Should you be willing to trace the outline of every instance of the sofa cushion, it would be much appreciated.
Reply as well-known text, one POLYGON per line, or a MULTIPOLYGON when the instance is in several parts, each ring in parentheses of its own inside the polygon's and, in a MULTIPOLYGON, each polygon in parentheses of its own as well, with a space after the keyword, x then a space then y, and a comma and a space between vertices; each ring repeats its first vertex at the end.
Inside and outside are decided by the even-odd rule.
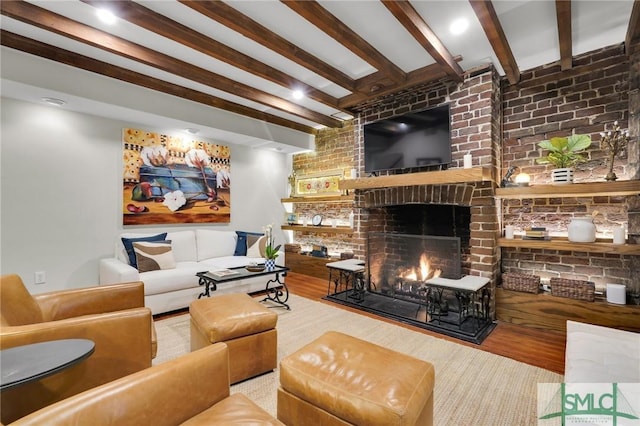
POLYGON ((196 231, 197 251, 197 260, 199 261, 209 259, 214 257, 229 256, 233 256, 236 246, 236 242, 237 236, 235 232, 231 231, 222 231, 197 229, 196 231))
POLYGON ((256 258, 265 258, 265 249, 267 240, 267 236, 261 236, 250 246, 248 247, 247 252, 247 257, 256 258))
POLYGON ((237 236, 237 240, 236 247, 234 254, 236 256, 243 256, 247 255, 247 251, 248 247, 250 247, 258 240, 260 236, 264 235, 263 233, 259 233, 242 231, 236 231, 237 236))
POLYGON ((144 292, 146 296, 182 290, 188 288, 195 288, 199 286, 199 280, 195 273, 207 270, 208 268, 196 262, 176 262, 176 268, 172 269, 151 271, 140 273, 140 280, 144 282, 144 292))
POLYGON ((163 233, 152 235, 133 237, 129 237, 123 236, 121 239, 127 254, 128 258, 128 264, 136 268, 137 268, 135 253, 133 247, 133 242, 150 241, 161 241, 166 240, 167 232, 163 233))
POLYGON ((164 240, 166 241, 152 242, 134 242, 133 245, 136 258, 138 272, 144 272, 158 270, 174 269, 176 265, 172 249, 172 245, 171 241, 164 240))
POLYGON ((182 231, 167 232, 167 240, 171 240, 171 244, 174 257, 176 262, 191 261, 196 261, 197 259, 196 236, 194 230, 186 230, 182 231))

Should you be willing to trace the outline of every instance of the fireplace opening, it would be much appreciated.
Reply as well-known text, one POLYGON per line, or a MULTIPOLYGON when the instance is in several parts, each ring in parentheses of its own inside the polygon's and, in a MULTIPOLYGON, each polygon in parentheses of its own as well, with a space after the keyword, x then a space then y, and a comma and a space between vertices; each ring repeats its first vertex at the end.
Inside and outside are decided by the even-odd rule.
POLYGON ((495 326, 491 320, 489 280, 470 276, 470 207, 446 205, 415 204, 371 209, 369 220, 372 228, 386 231, 367 233, 366 267, 365 272, 352 276, 345 286, 333 286, 337 290, 327 295, 327 299, 475 343, 480 343, 495 326))

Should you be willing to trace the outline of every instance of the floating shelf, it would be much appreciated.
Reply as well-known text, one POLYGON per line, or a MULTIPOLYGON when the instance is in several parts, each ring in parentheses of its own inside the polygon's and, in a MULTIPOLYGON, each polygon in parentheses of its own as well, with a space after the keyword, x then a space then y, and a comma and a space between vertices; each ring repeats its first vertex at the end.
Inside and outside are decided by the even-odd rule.
POLYGON ((316 196, 296 197, 282 198, 281 201, 283 203, 308 203, 331 202, 354 202, 354 195, 326 195, 324 196, 316 196))
POLYGON ((478 167, 466 169, 453 169, 440 171, 400 174, 344 180, 339 180, 339 189, 343 190, 354 189, 368 189, 392 187, 437 184, 448 184, 472 182, 487 181, 492 181, 492 169, 488 167, 478 167))
POLYGON ((291 230, 300 232, 319 233, 345 234, 350 234, 354 233, 354 229, 350 227, 346 226, 339 226, 335 227, 329 226, 316 226, 310 225, 306 226, 300 225, 282 225, 281 228, 283 230, 291 230))
POLYGON ((616 245, 611 242, 601 241, 597 241, 593 243, 581 243, 571 242, 566 239, 560 238, 554 238, 550 240, 525 240, 521 238, 510 239, 502 238, 498 238, 498 247, 526 248, 571 251, 614 254, 627 255, 640 255, 640 245, 636 244, 630 244, 616 245))
POLYGON ((623 196, 640 194, 640 180, 633 180, 631 181, 599 182, 580 183, 557 185, 539 185, 523 187, 496 188, 496 198, 509 199, 536 198, 571 197, 580 196, 623 196))

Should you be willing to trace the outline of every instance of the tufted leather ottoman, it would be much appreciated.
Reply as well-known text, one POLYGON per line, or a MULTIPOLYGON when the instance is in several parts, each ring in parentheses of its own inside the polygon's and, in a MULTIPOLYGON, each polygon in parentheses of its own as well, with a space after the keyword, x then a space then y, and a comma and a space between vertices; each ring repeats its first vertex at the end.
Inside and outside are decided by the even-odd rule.
POLYGON ((248 295, 243 293, 237 293, 196 300, 189 305, 190 319, 190 342, 191 352, 217 342, 225 342, 229 349, 229 357, 230 383, 232 384, 275 369, 277 365, 277 333, 275 328, 277 321, 277 314, 265 307, 248 295))
POLYGON ((347 425, 351 424, 372 426, 411 425, 429 426, 433 424, 433 405, 434 367, 429 363, 412 357, 338 332, 327 332, 319 338, 283 359, 280 364, 280 387, 278 391, 277 418, 287 425, 347 425))

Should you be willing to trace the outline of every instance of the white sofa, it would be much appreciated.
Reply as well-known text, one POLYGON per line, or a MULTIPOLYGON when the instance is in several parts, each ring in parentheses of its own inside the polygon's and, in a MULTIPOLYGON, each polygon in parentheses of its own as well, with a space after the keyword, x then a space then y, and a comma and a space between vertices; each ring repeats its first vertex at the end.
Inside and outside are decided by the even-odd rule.
MULTIPOLYGON (((199 285, 199 280, 195 273, 209 270, 247 266, 252 261, 260 263, 265 262, 253 246, 245 256, 235 255, 238 236, 237 232, 200 229, 192 229, 171 232, 167 232, 166 240, 171 241, 171 248, 176 268, 143 272, 130 265, 128 256, 121 238, 136 238, 153 236, 162 232, 136 233, 124 233, 117 238, 114 258, 101 259, 99 263, 99 281, 101 285, 134 281, 143 281, 145 290, 145 304, 155 314, 186 308, 205 288, 199 285)), ((262 276, 223 283, 217 286, 216 294, 239 292, 251 293, 263 290, 269 277, 262 276)), ((284 252, 280 251, 276 264, 284 267, 284 252)))
POLYGON ((564 382, 569 383, 640 383, 640 333, 626 331, 583 323, 571 321, 567 321, 567 334, 565 358, 565 373, 564 382))

